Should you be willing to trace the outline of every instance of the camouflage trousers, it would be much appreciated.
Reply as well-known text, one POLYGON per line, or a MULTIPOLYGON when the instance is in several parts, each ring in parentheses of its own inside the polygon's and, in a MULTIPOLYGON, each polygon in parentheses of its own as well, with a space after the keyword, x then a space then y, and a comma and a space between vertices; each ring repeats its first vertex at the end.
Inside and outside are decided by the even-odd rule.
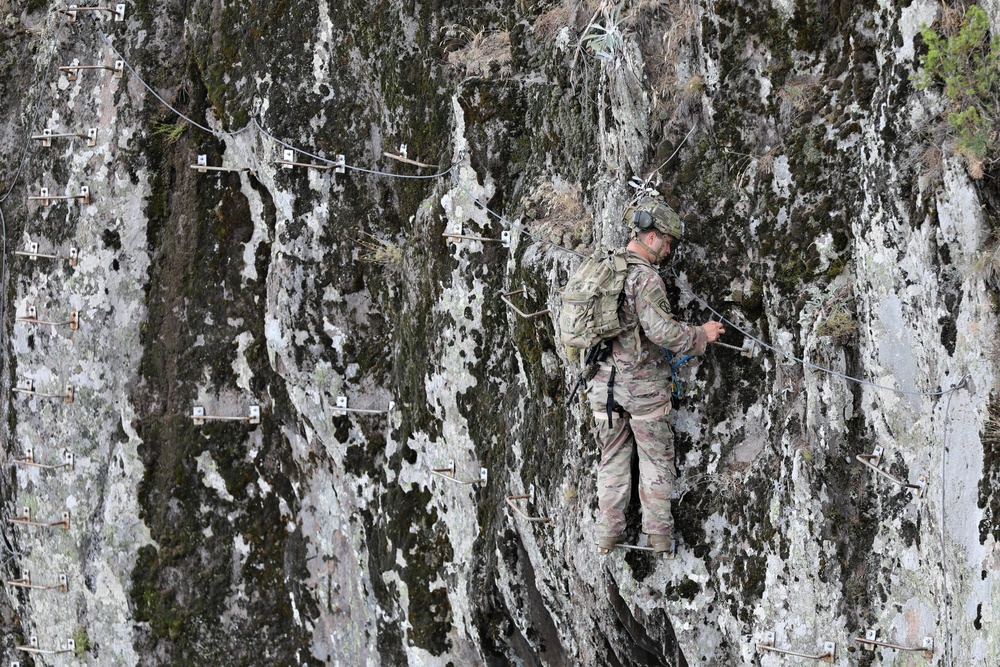
POLYGON ((627 412, 624 417, 616 413, 610 426, 605 414, 595 411, 601 455, 597 476, 599 514, 598 521, 598 538, 620 536, 626 529, 625 513, 631 494, 631 468, 633 451, 637 452, 639 464, 639 497, 642 510, 642 531, 648 534, 673 535, 673 523, 670 500, 676 479, 675 455, 669 408, 665 413, 647 418, 631 417, 627 412))

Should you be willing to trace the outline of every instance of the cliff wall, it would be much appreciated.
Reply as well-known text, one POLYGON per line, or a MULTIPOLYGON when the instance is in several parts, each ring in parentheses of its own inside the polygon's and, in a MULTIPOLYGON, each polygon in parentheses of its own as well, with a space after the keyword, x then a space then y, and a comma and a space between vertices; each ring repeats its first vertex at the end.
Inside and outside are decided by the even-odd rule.
MULTIPOLYGON (((4 221, 2 358, 4 565, 4 659, 39 664, 164 665, 776 665, 796 662, 764 646, 819 656, 833 643, 835 665, 994 665, 998 660, 1000 461, 995 397, 998 182, 995 127, 975 154, 948 123, 950 99, 938 81, 918 85, 926 24, 956 36, 967 7, 930 2, 640 1, 625 3, 431 0, 128 3, 119 22, 108 9, 69 14, 42 0, 2 3, 0 208, 4 221), (676 315, 689 322, 726 317, 726 342, 754 353, 716 347, 681 371, 689 389, 676 405, 678 555, 672 562, 625 550, 601 557, 594 548, 596 449, 587 410, 567 398, 580 367, 557 342, 558 291, 584 254, 626 240, 619 213, 635 192, 632 181, 659 190, 684 218, 688 235, 664 271, 676 315), (878 641, 932 651, 864 650, 870 631, 878 641), (25 652, 33 635, 41 651, 66 649, 71 656, 25 652), (82 136, 32 140, 45 129, 82 136), (223 420, 193 421, 195 407, 223 420)), ((1000 4, 981 3, 993 35, 1000 24, 1000 4)), ((630 539, 640 539, 638 500, 629 508, 630 539)))

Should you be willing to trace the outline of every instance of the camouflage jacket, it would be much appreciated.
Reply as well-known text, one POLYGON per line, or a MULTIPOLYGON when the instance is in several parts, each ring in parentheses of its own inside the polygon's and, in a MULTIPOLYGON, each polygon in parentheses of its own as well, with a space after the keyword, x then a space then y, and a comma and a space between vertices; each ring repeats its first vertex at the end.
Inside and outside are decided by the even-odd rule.
POLYGON ((636 264, 630 264, 624 287, 624 296, 619 312, 622 323, 627 325, 626 330, 612 341, 612 357, 607 360, 591 383, 589 391, 594 411, 603 411, 607 395, 606 388, 612 362, 616 368, 615 387, 616 400, 634 415, 642 415, 669 404, 671 372, 665 349, 675 355, 702 355, 706 349, 707 339, 702 327, 685 324, 674 319, 667 298, 664 283, 654 266, 641 260, 636 264))

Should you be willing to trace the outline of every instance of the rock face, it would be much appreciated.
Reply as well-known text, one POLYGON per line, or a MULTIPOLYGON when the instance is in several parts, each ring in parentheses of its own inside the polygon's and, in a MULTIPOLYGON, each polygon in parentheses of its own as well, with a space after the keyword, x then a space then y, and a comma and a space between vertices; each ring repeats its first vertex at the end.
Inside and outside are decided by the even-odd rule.
MULTIPOLYGON (((108 9, 68 15, 42 0, 2 4, 0 208, 4 224, 2 363, 4 546, 4 660, 41 664, 160 665, 778 665, 796 662, 772 649, 832 657, 837 665, 994 665, 999 661, 1000 405, 995 403, 997 168, 954 156, 941 91, 911 83, 925 49, 919 28, 955 13, 932 2, 642 1, 614 9, 596 3, 468 2, 138 2, 126 5, 121 22, 108 9), (558 292, 582 254, 626 240, 619 218, 634 178, 661 191, 685 219, 689 234, 664 273, 678 318, 700 323, 716 312, 730 321, 724 342, 740 347, 745 333, 757 339, 752 357, 721 346, 683 367, 688 392, 676 405, 678 558, 660 561, 643 552, 595 552, 595 446, 587 412, 567 399, 579 368, 557 341, 558 292), (865 650, 866 632, 885 643, 933 651, 865 650), (68 650, 70 657, 25 652, 33 636, 40 651, 68 650), (81 136, 30 140, 45 129, 81 136), (197 405, 214 418, 200 425, 189 416, 197 405), (75 61, 108 69, 59 70, 75 61)), ((629 509, 630 539, 640 540, 638 500, 629 509)), ((996 34, 1000 7, 983 2, 996 34)))

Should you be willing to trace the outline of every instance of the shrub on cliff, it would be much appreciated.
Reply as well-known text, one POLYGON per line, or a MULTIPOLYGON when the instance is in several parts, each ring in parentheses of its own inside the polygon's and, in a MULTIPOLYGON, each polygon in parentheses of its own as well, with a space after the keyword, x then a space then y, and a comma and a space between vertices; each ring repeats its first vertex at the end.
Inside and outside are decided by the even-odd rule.
POLYGON ((922 34, 928 52, 920 58, 923 69, 916 78, 917 87, 923 89, 942 84, 946 105, 947 121, 955 140, 955 152, 965 158, 972 178, 980 178, 983 174, 984 163, 993 161, 998 142, 997 128, 1000 124, 1000 36, 990 39, 990 23, 985 11, 977 5, 971 5, 960 22, 941 20, 939 29, 923 25, 922 34))

